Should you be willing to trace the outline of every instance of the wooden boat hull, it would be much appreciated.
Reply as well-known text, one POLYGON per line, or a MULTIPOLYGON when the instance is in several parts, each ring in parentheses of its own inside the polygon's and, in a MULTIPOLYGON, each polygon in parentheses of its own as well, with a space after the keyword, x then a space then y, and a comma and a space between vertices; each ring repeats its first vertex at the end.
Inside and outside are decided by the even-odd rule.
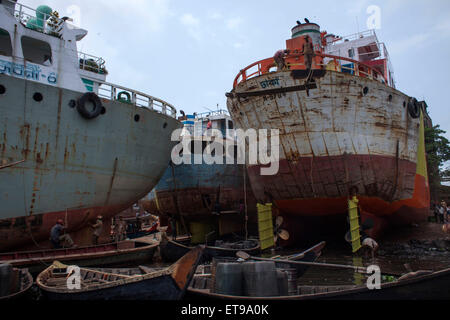
POLYGON ((117 275, 109 274, 109 276, 114 276, 116 280, 102 284, 98 284, 79 290, 70 290, 63 284, 58 288, 53 288, 47 284, 52 275, 55 265, 48 268, 37 277, 36 282, 46 297, 51 300, 158 300, 178 300, 183 297, 186 289, 191 280, 196 268, 200 261, 204 248, 198 247, 189 252, 173 265, 165 270, 143 275, 122 278, 117 280, 117 275))
POLYGON ((50 300, 77 300, 81 301, 86 300, 177 300, 181 299, 183 293, 176 285, 170 275, 148 280, 135 283, 125 286, 107 288, 99 290, 87 292, 76 293, 68 295, 64 293, 46 292, 46 297, 50 300))
MULTIPOLYGON (((171 240, 166 241, 161 241, 160 246, 160 253, 163 261, 168 262, 172 262, 177 260, 193 248, 188 245, 171 240)), ((203 256, 203 261, 209 261, 216 257, 236 257, 236 253, 239 251, 243 251, 251 255, 255 255, 259 254, 261 250, 259 243, 256 243, 254 247, 247 249, 240 249, 224 248, 212 246, 205 246, 205 250, 203 256)))
POLYGON ((278 297, 254 297, 230 296, 207 292, 207 290, 197 289, 189 287, 187 298, 190 299, 215 300, 261 300, 261 299, 274 301, 279 300, 448 300, 450 297, 450 268, 444 270, 435 272, 430 274, 397 281, 389 283, 382 284, 380 289, 369 290, 366 286, 355 286, 352 288, 344 290, 319 293, 303 294, 302 295, 278 297))
POLYGON ((151 262, 158 244, 150 244, 131 241, 125 241, 121 243, 115 243, 104 245, 88 247, 83 247, 71 249, 62 249, 42 251, 8 253, 4 254, 0 254, 0 262, 11 263, 14 267, 27 268, 31 274, 35 275, 39 273, 49 266, 55 260, 62 262, 69 265, 76 265, 81 267, 96 266, 106 266, 125 265, 131 262, 135 264, 151 262), (127 247, 133 243, 138 247, 127 247))

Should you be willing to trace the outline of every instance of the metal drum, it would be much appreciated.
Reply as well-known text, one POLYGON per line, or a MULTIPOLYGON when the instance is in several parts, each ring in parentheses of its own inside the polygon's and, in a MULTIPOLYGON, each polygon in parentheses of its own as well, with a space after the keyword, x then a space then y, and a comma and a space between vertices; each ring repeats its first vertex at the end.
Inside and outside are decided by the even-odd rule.
POLYGON ((243 292, 242 287, 242 264, 238 263, 228 263, 230 262, 222 263, 217 264, 215 275, 215 292, 221 294, 237 296, 241 296, 243 292))
POLYGON ((277 273, 276 268, 274 262, 247 262, 243 264, 244 291, 245 295, 255 297, 265 297, 278 296, 278 292, 277 273))
POLYGON ((6 296, 10 294, 11 277, 13 276, 13 270, 12 265, 8 264, 0 264, 0 297, 6 296))
POLYGON ((288 294, 289 296, 298 295, 297 276, 297 270, 294 268, 291 268, 287 269, 281 269, 286 272, 288 281, 288 294))
POLYGON ((280 296, 287 296, 289 295, 288 290, 288 275, 286 271, 285 270, 277 269, 277 277, 278 291, 280 296))

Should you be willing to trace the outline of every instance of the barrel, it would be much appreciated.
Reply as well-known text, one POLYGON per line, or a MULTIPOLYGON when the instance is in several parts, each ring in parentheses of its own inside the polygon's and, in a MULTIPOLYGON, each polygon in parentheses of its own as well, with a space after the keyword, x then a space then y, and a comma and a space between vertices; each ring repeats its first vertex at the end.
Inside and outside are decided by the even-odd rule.
POLYGON ((288 294, 289 296, 298 295, 297 276, 297 270, 294 268, 290 268, 286 269, 281 269, 287 274, 288 290, 288 294))
POLYGON ((11 278, 13 275, 13 270, 12 265, 8 264, 0 264, 0 297, 3 297, 9 295, 11 290, 10 291, 11 278))
POLYGON ((235 258, 227 257, 212 257, 212 261, 210 269, 211 277, 211 287, 208 288, 214 291, 216 287, 215 283, 216 279, 216 275, 217 265, 220 263, 235 263, 236 261, 236 259, 235 258))
POLYGON ((215 293, 236 296, 241 296, 243 292, 242 287, 242 264, 238 263, 228 263, 230 262, 222 263, 217 264, 215 275, 215 293))
POLYGON ((248 296, 255 297, 265 297, 278 296, 277 272, 276 271, 275 263, 271 261, 264 262, 247 262, 243 264, 244 290, 244 294, 248 296))
POLYGON ((279 269, 277 269, 277 277, 278 291, 280 296, 288 296, 288 276, 286 271, 279 269))

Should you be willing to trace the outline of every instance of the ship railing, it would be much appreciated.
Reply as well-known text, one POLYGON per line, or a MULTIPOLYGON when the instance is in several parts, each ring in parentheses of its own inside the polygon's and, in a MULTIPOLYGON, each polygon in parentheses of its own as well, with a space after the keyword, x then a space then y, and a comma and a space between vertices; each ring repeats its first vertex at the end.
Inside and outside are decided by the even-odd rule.
POLYGON ((40 12, 35 9, 17 2, 9 0, 3 0, 5 7, 13 14, 17 21, 27 28, 43 33, 54 36, 59 37, 61 36, 61 32, 65 21, 56 16, 54 13, 48 14, 40 12), (44 18, 38 18, 37 15, 38 13, 42 14, 44 18))
POLYGON ((216 111, 211 111, 199 113, 195 113, 197 119, 199 119, 216 116, 224 115, 229 116, 229 112, 226 110, 221 109, 216 111))
MULTIPOLYGON (((349 73, 355 76, 364 77, 382 82, 388 85, 389 83, 383 74, 374 68, 362 62, 348 58, 315 52, 315 56, 320 56, 334 62, 334 69, 332 66, 333 71, 349 73)), ((243 69, 239 72, 234 81, 234 88, 236 88, 239 83, 244 82, 252 78, 272 72, 272 68, 276 68, 275 63, 273 58, 268 58, 254 63, 243 69)), ((330 65, 322 63, 323 64, 317 64, 314 58, 313 60, 312 69, 325 69, 330 70, 330 65)), ((293 70, 297 69, 306 68, 305 63, 287 63, 288 67, 293 70)), ((286 58, 294 58, 304 55, 302 54, 291 54, 286 58)))
POLYGON ((339 37, 332 42, 332 44, 335 44, 347 41, 352 41, 360 39, 366 37, 373 36, 377 37, 375 30, 371 29, 367 30, 349 35, 341 37, 339 37))
POLYGON ((99 97, 113 101, 118 101, 129 104, 134 105, 138 107, 147 108, 166 115, 176 118, 176 108, 172 105, 163 100, 143 93, 138 91, 134 90, 121 86, 110 83, 104 82, 99 83, 98 93, 99 97))
POLYGON ((79 66, 80 69, 101 74, 106 74, 108 73, 105 67, 105 65, 106 61, 102 58, 91 55, 81 52, 77 52, 78 56, 79 66))

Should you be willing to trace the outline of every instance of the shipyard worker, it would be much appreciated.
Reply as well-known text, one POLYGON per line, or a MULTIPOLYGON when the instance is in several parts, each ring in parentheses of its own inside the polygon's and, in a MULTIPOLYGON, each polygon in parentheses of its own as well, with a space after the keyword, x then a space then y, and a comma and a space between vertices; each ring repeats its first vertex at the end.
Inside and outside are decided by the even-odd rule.
POLYGON ((439 222, 439 217, 440 205, 436 200, 433 205, 433 212, 436 224, 437 223, 439 222))
POLYGON ((100 237, 103 227, 102 216, 98 216, 97 219, 96 223, 91 225, 91 226, 93 229, 93 236, 92 241, 93 239, 93 245, 97 245, 98 243, 98 238, 100 237))
POLYGON ((63 219, 58 219, 56 224, 52 227, 50 235, 50 240, 52 244, 55 249, 58 249, 63 247, 62 243, 66 243, 68 247, 70 247, 74 246, 73 240, 71 239, 70 235, 66 234, 63 234, 64 230, 66 229, 63 223, 63 219))
POLYGON ((172 240, 176 241, 177 233, 176 222, 175 218, 170 216, 169 218, 171 230, 172 240))
POLYGON ((441 202, 441 207, 443 207, 443 213, 442 222, 446 221, 447 219, 447 213, 448 209, 447 204, 443 199, 441 202))
POLYGON ((121 216, 119 216, 119 220, 115 222, 114 231, 115 242, 119 242, 126 239, 126 224, 124 220, 123 222, 123 217, 121 216))
POLYGON ((363 249, 370 252, 372 257, 372 259, 374 259, 376 251, 378 250, 379 246, 377 242, 373 239, 369 237, 365 237, 361 244, 363 249))
POLYGON ((444 216, 446 212, 446 207, 443 206, 443 202, 445 205, 445 203, 446 202, 442 201, 439 207, 439 221, 440 223, 444 223, 444 216))
POLYGON ((312 61, 314 54, 314 49, 312 44, 309 39, 310 39, 309 36, 305 36, 305 42, 303 45, 303 49, 302 53, 304 54, 304 62, 307 70, 310 70, 312 65, 312 61))
POLYGON ((277 66, 278 71, 282 71, 286 67, 285 62, 285 57, 288 53, 290 51, 286 50, 278 50, 273 57, 277 66))

